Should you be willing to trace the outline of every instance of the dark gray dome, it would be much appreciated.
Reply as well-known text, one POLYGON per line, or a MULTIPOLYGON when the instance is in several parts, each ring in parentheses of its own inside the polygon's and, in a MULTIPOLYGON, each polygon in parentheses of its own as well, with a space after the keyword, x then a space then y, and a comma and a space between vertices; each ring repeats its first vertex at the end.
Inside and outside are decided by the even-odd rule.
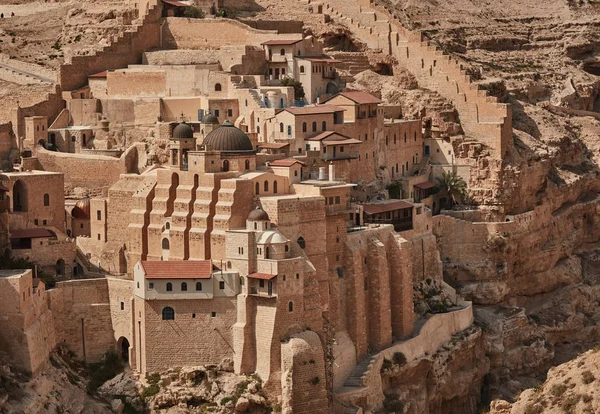
POLYGON ((239 152, 244 151, 253 151, 254 149, 252 143, 249 138, 244 132, 237 128, 230 122, 226 120, 223 124, 212 131, 205 137, 204 143, 206 150, 211 151, 239 152))
POLYGON ((193 134, 193 130, 191 126, 184 122, 182 122, 174 128, 173 131, 172 137, 175 139, 192 139, 194 138, 193 134))
POLYGON ((269 220, 269 216, 268 215, 262 208, 258 207, 257 207, 249 213, 247 220, 252 221, 265 221, 269 220))
POLYGON ((204 124, 208 124, 217 125, 220 123, 218 117, 210 113, 202 119, 202 123, 204 124))

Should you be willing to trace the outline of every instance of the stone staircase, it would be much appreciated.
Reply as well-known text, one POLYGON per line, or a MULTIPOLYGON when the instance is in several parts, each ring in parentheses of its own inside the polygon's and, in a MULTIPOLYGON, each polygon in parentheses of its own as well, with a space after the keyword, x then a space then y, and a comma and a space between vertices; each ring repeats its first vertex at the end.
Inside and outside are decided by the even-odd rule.
POLYGON ((466 134, 476 139, 488 147, 494 158, 502 159, 509 145, 512 145, 512 115, 509 105, 498 103, 497 98, 493 97, 473 83, 459 61, 443 53, 427 41, 423 41, 421 32, 412 32, 401 26, 390 10, 376 4, 371 0, 359 0, 355 2, 348 2, 344 0, 328 0, 324 6, 324 12, 336 21, 347 26, 360 40, 371 48, 395 57, 399 64, 409 70, 415 77, 421 87, 435 91, 453 103, 459 113, 461 124, 466 134))
POLYGON ((340 73, 340 77, 345 83, 353 83, 356 75, 364 71, 372 69, 369 62, 368 56, 363 52, 339 52, 333 51, 327 53, 332 57, 341 61, 337 67, 340 73))

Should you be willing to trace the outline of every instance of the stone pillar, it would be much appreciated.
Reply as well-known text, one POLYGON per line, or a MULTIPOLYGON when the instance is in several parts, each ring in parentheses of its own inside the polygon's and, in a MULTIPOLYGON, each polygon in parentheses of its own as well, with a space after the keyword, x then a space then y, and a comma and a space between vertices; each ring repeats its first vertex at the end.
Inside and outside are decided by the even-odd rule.
POLYGON ((380 350, 390 345, 392 341, 391 314, 390 303, 390 272, 388 266, 388 261, 386 247, 379 239, 372 239, 368 244, 367 265, 369 312, 368 316, 369 326, 369 348, 376 350, 380 350))

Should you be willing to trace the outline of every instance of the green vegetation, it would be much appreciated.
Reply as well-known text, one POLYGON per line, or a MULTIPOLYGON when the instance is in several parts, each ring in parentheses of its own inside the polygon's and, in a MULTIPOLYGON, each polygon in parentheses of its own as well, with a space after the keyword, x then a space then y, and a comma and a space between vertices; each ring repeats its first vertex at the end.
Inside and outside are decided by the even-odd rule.
POLYGON ((286 86, 293 87, 294 89, 294 93, 295 99, 296 101, 305 99, 305 92, 301 82, 289 77, 286 77, 281 80, 281 84, 282 86, 286 86))
POLYGON ((218 17, 224 18, 228 17, 228 13, 226 9, 222 8, 220 8, 216 11, 215 16, 218 17))
POLYGON ((453 205, 462 202, 462 201, 466 194, 467 185, 463 178, 459 176, 454 172, 443 172, 441 177, 437 177, 437 182, 440 190, 448 194, 451 198, 453 205))
POLYGON ((79 33, 74 39, 74 42, 78 42, 81 41, 82 37, 79 33))
POLYGON ((186 7, 183 13, 185 17, 197 19, 202 19, 206 16, 203 10, 199 8, 195 7, 186 7))
POLYGON ((124 367, 124 363, 119 354, 113 350, 106 353, 102 358, 101 362, 97 363, 89 364, 87 368, 88 374, 90 378, 90 382, 88 384, 88 392, 93 393, 103 384, 123 371, 124 367))
POLYGON ((595 380, 595 376, 593 375, 591 371, 587 370, 583 372, 582 373, 583 381, 585 384, 589 384, 593 382, 595 380))
POLYGON ((57 40, 54 45, 51 46, 51 48, 56 50, 59 51, 60 51, 62 46, 57 40))
POLYGON ((400 366, 400 367, 405 365, 407 363, 407 359, 405 355, 401 352, 395 352, 393 355, 393 360, 396 365, 400 366))
POLYGON ((221 399, 220 403, 223 407, 224 406, 229 402, 233 402, 233 398, 229 397, 225 397, 221 399))
POLYGON ((395 199, 401 199, 402 191, 402 186, 401 182, 396 180, 386 187, 388 191, 389 195, 390 198, 395 199))

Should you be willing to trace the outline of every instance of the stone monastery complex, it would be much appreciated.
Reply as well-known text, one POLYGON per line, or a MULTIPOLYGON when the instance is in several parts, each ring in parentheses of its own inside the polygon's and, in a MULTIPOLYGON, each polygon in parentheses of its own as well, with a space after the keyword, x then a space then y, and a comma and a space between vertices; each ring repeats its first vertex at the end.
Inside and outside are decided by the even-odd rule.
POLYGON ((346 22, 370 48, 384 50, 412 72, 419 82, 455 104, 463 130, 450 137, 436 133, 437 121, 407 114, 367 92, 347 89, 343 57, 329 56, 315 38, 274 21, 259 30, 237 20, 222 18, 190 19, 181 17, 181 2, 152 0, 139 5, 141 24, 95 55, 76 56, 61 68, 55 92, 39 105, 15 108, 11 123, 0 129, 0 252, 36 264, 33 270, 0 269, 0 350, 33 375, 47 366, 49 352, 61 344, 87 363, 98 361, 107 351, 116 350, 141 378, 176 367, 213 365, 232 360, 235 373, 259 375, 265 391, 281 404, 283 413, 356 413, 382 405, 386 385, 379 374, 383 363, 402 352, 409 361, 431 352, 473 323, 472 307, 442 280, 443 261, 462 253, 461 234, 477 244, 496 228, 478 227, 448 210, 452 196, 439 190, 436 179, 449 172, 464 178, 474 196, 493 193, 500 177, 478 177, 478 162, 500 164, 512 141, 511 109, 473 86, 459 64, 395 22, 386 10, 362 0, 299 1, 299 6, 346 22), (428 312, 415 304, 415 292, 431 284, 448 303, 443 312, 428 312), (47 286, 40 274, 56 277, 56 286, 47 286))

